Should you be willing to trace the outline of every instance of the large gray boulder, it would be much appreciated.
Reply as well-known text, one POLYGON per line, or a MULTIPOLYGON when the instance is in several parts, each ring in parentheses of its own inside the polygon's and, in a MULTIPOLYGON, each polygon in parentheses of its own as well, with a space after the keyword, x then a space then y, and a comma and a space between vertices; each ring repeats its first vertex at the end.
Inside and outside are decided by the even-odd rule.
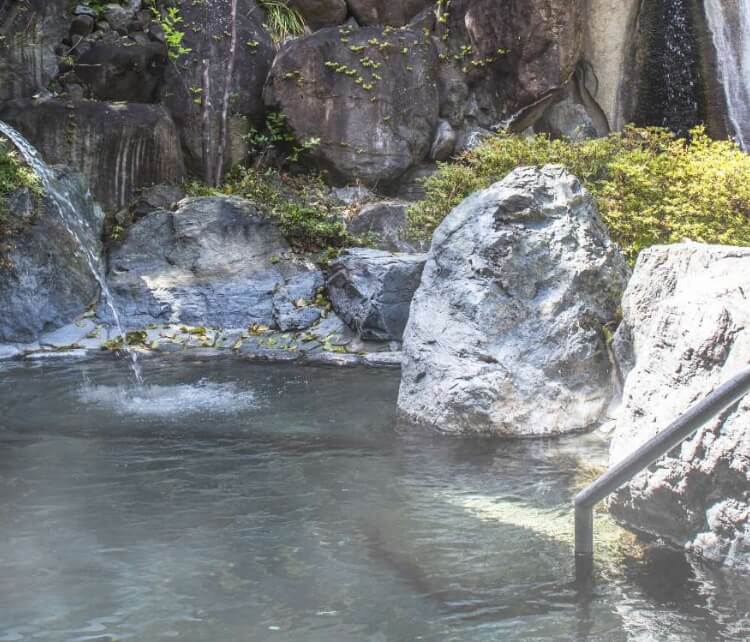
POLYGON ((489 433, 507 436, 541 436, 584 430, 595 426, 602 418, 613 394, 612 374, 603 327, 615 318, 629 272, 619 249, 611 243, 591 197, 576 179, 557 165, 541 168, 520 168, 486 190, 474 194, 456 207, 436 230, 420 286, 414 298, 404 338, 404 363, 398 404, 405 417, 447 433, 489 433))
POLYGON ((400 341, 409 316, 411 301, 419 284, 426 257, 422 254, 399 254, 364 248, 348 250, 331 265, 331 272, 327 285, 330 299, 336 313, 364 340, 400 341))
MULTIPOLYGON (((650 248, 641 253, 623 302, 623 322, 616 335, 615 354, 626 379, 611 448, 611 463, 616 463, 669 424, 692 405, 749 364, 750 346, 750 308, 747 297, 750 290, 750 249, 686 243, 672 246, 650 248)), ((641 474, 614 496, 609 506, 613 515, 627 526, 662 537, 705 558, 749 571, 750 564, 750 401, 748 397, 699 430, 696 435, 641 474)))
POLYGON ((63 222, 58 202, 52 194, 46 192, 40 199, 25 189, 12 193, 5 204, 7 211, 3 225, 9 233, 0 240, 0 342, 33 342, 43 333, 54 330, 73 321, 95 302, 99 294, 98 282, 87 260, 86 252, 97 259, 101 252, 102 211, 93 201, 81 179, 63 168, 56 172, 53 186, 60 196, 70 202, 75 213, 74 230, 85 247, 81 247, 63 222))
POLYGON ((302 141, 316 140, 317 144, 311 152, 312 157, 325 167, 335 180, 351 184, 359 182, 369 186, 394 182, 428 155, 438 121, 437 53, 431 40, 420 31, 407 29, 386 31, 375 26, 352 31, 348 28, 328 28, 292 42, 282 49, 273 65, 267 99, 281 109, 298 139, 302 141))
MULTIPOLYGON (((131 226, 123 244, 112 251, 109 258, 108 283, 124 324, 129 327, 141 327, 151 323, 184 323, 189 325, 236 328, 259 324, 276 327, 278 322, 286 329, 304 329, 319 319, 320 313, 306 311, 324 279, 315 270, 306 278, 301 278, 310 270, 289 260, 290 248, 275 223, 258 210, 252 202, 233 197, 186 198, 175 211, 157 210, 131 226)), ((106 318, 107 310, 100 305, 100 314, 106 318)))
POLYGON ((12 125, 30 140, 48 163, 66 163, 85 177, 98 201, 107 208, 119 208, 127 204, 140 189, 154 184, 181 182, 185 175, 178 135, 173 122, 165 108, 160 105, 111 103, 84 100, 78 101, 51 100, 46 102, 25 101, 11 103, 0 109, 0 118, 12 125))

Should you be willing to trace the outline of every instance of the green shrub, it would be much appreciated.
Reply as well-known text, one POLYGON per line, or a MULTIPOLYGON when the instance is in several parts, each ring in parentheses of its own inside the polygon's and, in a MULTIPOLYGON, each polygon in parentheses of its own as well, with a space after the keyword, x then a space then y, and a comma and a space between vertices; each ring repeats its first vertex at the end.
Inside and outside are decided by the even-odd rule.
POLYGON ((524 137, 503 133, 492 137, 476 148, 463 154, 453 163, 442 164, 438 172, 425 181, 426 198, 409 209, 410 234, 419 238, 429 237, 448 212, 472 192, 489 186, 520 166, 539 166, 550 163, 562 165, 578 177, 593 195, 614 240, 622 246, 631 263, 642 249, 651 245, 678 242, 686 238, 701 242, 750 246, 750 158, 734 142, 710 140, 702 127, 694 129, 687 141, 659 128, 642 129, 630 127, 606 138, 576 142, 552 140, 543 135, 524 137))
POLYGON ((8 216, 6 199, 11 193, 21 188, 31 189, 34 193, 39 194, 41 189, 38 177, 31 169, 22 162, 15 150, 6 139, 0 137, 0 236, 7 232, 11 224, 8 216))
POLYGON ((222 187, 215 189, 196 183, 189 184, 188 191, 191 195, 200 196, 221 194, 236 195, 253 201, 272 216, 291 245, 300 251, 315 251, 348 246, 354 241, 348 234, 341 215, 343 208, 328 196, 328 190, 323 180, 316 176, 291 176, 272 169, 261 170, 245 167, 241 167, 234 170, 222 187))

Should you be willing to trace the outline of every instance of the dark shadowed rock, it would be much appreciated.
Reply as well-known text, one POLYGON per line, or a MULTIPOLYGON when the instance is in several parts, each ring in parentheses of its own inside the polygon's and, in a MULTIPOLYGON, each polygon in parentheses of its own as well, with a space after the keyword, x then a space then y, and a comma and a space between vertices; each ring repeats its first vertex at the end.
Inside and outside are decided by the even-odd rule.
MULTIPOLYGON (((8 201, 8 221, 5 225, 13 230, 9 238, 2 238, 0 250, 0 342, 32 342, 44 332, 54 330, 74 320, 96 301, 100 289, 77 243, 64 225, 54 200, 48 193, 41 199, 32 198, 27 192, 16 192, 8 201)), ((99 256, 101 249, 102 212, 94 203, 81 179, 66 170, 59 170, 55 184, 72 202, 82 222, 78 233, 82 241, 94 256, 99 256)))
POLYGON ((446 433, 488 433, 510 436, 540 436, 588 429, 601 420, 613 393, 612 376, 603 326, 615 318, 629 270, 618 248, 611 243, 590 196, 575 178, 556 165, 540 169, 521 168, 486 190, 474 194, 456 207, 436 230, 420 286, 414 298, 404 338, 404 363, 398 406, 407 417, 446 433))
POLYGON ((390 200, 392 201, 377 201, 365 204, 359 210, 347 223, 347 228, 352 235, 366 237, 368 245, 385 251, 411 253, 422 251, 423 250, 407 239, 407 213, 408 203, 390 200))
MULTIPOLYGON (((617 363, 627 376, 610 451, 610 460, 613 465, 663 429, 701 398, 747 366, 750 349, 750 309, 746 300, 750 285, 750 249, 685 243, 679 245, 655 247, 642 251, 623 301, 623 321, 614 341, 617 363)), ((664 538, 701 557, 750 571, 750 399, 746 398, 700 429, 695 436, 643 472, 613 497, 609 509, 624 525, 664 538)))
MULTIPOLYGON (((274 297, 281 287, 294 294, 305 288, 299 281, 308 270, 284 258, 291 250, 276 225, 248 201, 234 197, 187 198, 176 211, 155 211, 131 227, 123 244, 110 252, 108 280, 125 325, 139 327, 156 321, 219 327, 246 327, 252 324, 274 325, 274 297)), ((100 314, 106 317, 106 310, 100 309, 100 314)))
POLYGON ((54 100, 42 103, 30 102, 14 103, 0 110, 0 118, 15 127, 37 147, 45 160, 50 163, 67 163, 86 178, 97 200, 107 208, 119 208, 128 203, 139 189, 155 184, 180 182, 185 176, 178 135, 169 114, 162 106, 139 104, 113 104, 91 101, 69 101, 54 100))
POLYGON ((400 341, 406 324, 413 295, 418 286, 424 265, 425 254, 396 254, 377 250, 356 248, 347 251, 333 263, 327 285, 330 299, 337 314, 364 340, 400 341))
POLYGON ((395 181, 405 172, 427 156, 433 139, 438 117, 437 58, 433 42, 422 33, 406 29, 388 32, 378 28, 368 28, 351 31, 347 28, 331 28, 292 42, 278 54, 271 74, 269 98, 277 101, 299 140, 319 139, 319 143, 312 152, 313 157, 325 166, 337 180, 373 185, 395 181))
POLYGON ((438 28, 445 58, 442 87, 446 105, 444 113, 454 126, 460 126, 463 121, 486 128, 511 119, 521 130, 533 123, 523 118, 524 112, 553 93, 571 78, 583 54, 586 0, 454 0, 444 11, 438 28))
POLYGON ((348 11, 346 0, 290 0, 289 5, 299 10, 306 23, 313 31, 328 26, 335 26, 343 23, 346 19, 348 11))
POLYGON ((260 122, 264 114, 262 91, 274 54, 271 38, 262 26, 266 16, 253 0, 205 0, 201 2, 181 3, 180 12, 183 22, 180 26, 185 35, 182 46, 190 51, 181 54, 167 69, 167 76, 162 101, 169 109, 179 129, 188 169, 209 184, 217 184, 233 164, 245 159, 247 151, 243 138, 251 126, 260 122))
POLYGON ((96 43, 78 58, 74 67, 75 74, 94 99, 107 101, 154 102, 157 98, 168 60, 165 46, 156 42, 137 46, 131 41, 124 39, 111 44, 96 43))
POLYGON ((348 4, 353 15, 361 25, 387 25, 399 27, 405 25, 421 11, 427 7, 435 4, 434 0, 347 0, 348 4))
POLYGON ((30 97, 46 87, 58 72, 58 59, 54 49, 66 34, 70 23, 64 17, 69 5, 68 0, 29 0, 23 3, 11 1, 0 2, 0 85, 0 102, 20 98, 30 97))

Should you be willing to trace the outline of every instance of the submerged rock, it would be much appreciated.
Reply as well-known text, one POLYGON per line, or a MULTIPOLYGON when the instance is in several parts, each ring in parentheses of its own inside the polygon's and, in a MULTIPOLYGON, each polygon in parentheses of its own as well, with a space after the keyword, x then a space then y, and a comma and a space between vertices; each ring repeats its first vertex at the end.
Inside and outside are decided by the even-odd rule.
MULTIPOLYGON (((33 342, 44 332, 49 332, 67 324, 85 312, 96 300, 99 294, 99 286, 79 245, 64 225, 55 200, 49 193, 37 200, 26 193, 17 193, 7 200, 8 214, 5 225, 11 227, 10 237, 4 239, 0 252, 0 342, 33 342)), ((94 203, 81 179, 67 170, 60 169, 55 185, 72 203, 82 223, 77 232, 81 240, 92 255, 98 257, 101 251, 102 212, 94 203)))
POLYGON ((620 250, 611 243, 591 197, 576 179, 557 165, 542 169, 520 168, 490 188, 472 195, 451 212, 435 233, 420 286, 413 301, 404 339, 404 364, 398 407, 410 419, 449 433, 490 433, 511 436, 539 436, 584 430, 595 426, 602 418, 614 391, 603 326, 615 317, 629 272, 620 250))
MULTIPOLYGON (((283 306, 284 298, 303 291, 313 298, 315 283, 322 283, 322 276, 286 258, 291 250, 276 224, 259 211, 252 202, 234 197, 186 198, 175 212, 162 210, 151 213, 130 228, 123 244, 110 253, 108 281, 126 326, 139 327, 155 322, 185 323, 189 325, 234 328, 256 324, 274 326, 276 319, 298 330, 317 321, 321 314, 293 315, 283 306), (305 289, 299 280, 309 274, 310 287, 305 289)), ((106 309, 99 312, 106 316, 106 309)))
POLYGON ((409 310, 413 296, 419 284, 426 256, 422 254, 396 254, 378 250, 357 248, 347 251, 331 265, 331 274, 328 281, 328 291, 334 310, 364 340, 400 341, 409 316, 409 310))
MULTIPOLYGON (((642 252, 624 298, 622 324, 616 335, 615 354, 626 380, 610 454, 612 465, 662 430, 696 402, 749 364, 750 346, 750 309, 747 298, 750 288, 750 249, 686 243, 667 247, 653 247, 642 252)), ((617 493, 610 502, 611 513, 627 526, 662 537, 703 557, 750 571, 750 401, 747 397, 699 430, 695 436, 654 464, 617 493)))

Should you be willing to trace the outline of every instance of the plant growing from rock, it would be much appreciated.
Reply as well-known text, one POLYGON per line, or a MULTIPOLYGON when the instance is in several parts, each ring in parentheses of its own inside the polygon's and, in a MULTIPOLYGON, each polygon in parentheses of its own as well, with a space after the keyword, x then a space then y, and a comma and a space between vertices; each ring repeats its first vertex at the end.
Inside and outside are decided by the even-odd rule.
POLYGON ((258 0, 258 3, 265 12, 266 16, 266 21, 264 25, 274 41, 277 44, 282 42, 288 38, 298 36, 303 34, 306 27, 304 19, 297 9, 289 6, 284 0, 258 0))
POLYGON ((750 158, 733 141, 712 141, 701 127, 692 130, 689 140, 682 139, 663 129, 630 127, 607 138, 577 142, 552 140, 544 134, 526 138, 504 132, 492 137, 476 148, 459 156, 455 162, 441 164, 439 171, 425 181, 426 198, 409 209, 410 232, 416 238, 428 238, 450 210, 473 192, 487 187, 520 166, 562 165, 578 177, 595 197, 601 214, 615 241, 620 243, 632 264, 641 250, 652 245, 678 242, 686 238, 701 242, 748 246, 750 242, 750 158))
POLYGON ((22 162, 17 153, 5 138, 0 137, 0 262, 2 262, 2 238, 12 233, 18 222, 12 220, 7 209, 7 198, 14 192, 21 189, 28 189, 36 196, 41 196, 41 184, 35 173, 26 165, 22 162))

